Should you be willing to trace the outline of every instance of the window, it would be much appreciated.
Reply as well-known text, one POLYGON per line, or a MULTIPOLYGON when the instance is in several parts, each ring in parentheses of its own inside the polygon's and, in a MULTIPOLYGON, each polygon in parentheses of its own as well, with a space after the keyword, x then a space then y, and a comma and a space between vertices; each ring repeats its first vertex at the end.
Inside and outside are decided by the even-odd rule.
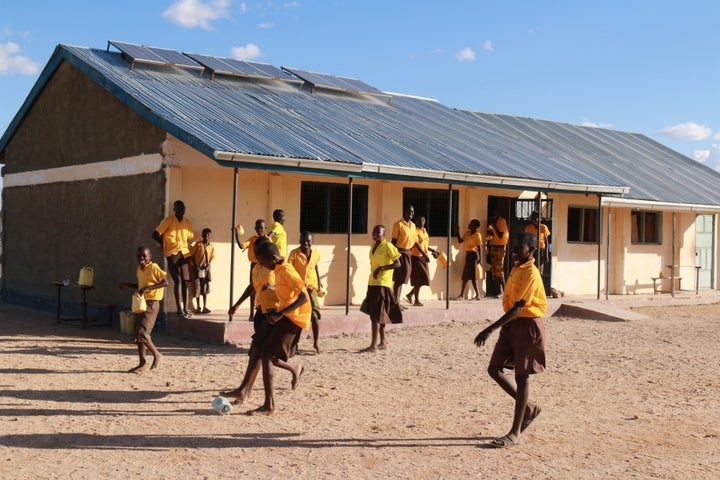
MULTIPOLYGON (((423 216, 426 218, 426 227, 430 236, 439 236, 446 237, 448 234, 449 190, 433 189, 403 188, 403 211, 405 205, 409 204, 413 205, 416 217, 423 216)), ((458 223, 458 199, 459 195, 457 190, 452 190, 452 230, 458 223)))
POLYGON ((631 242, 634 244, 662 244, 661 233, 661 221, 662 217, 660 212, 633 211, 631 214, 631 242))
MULTIPOLYGON (((349 185, 337 183, 301 182, 300 231, 309 231, 313 233, 348 233, 348 223, 349 185)), ((368 185, 353 185, 352 233, 367 233, 368 213, 368 185)))
POLYGON ((598 224, 598 209, 585 207, 569 207, 568 212, 567 237, 567 242, 590 243, 597 243, 599 239, 598 224))

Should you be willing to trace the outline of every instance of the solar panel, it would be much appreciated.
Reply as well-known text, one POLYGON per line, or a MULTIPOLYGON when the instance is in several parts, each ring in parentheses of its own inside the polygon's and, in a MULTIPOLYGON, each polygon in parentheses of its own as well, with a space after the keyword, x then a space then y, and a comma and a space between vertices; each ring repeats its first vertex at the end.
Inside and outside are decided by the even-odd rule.
POLYGON ((108 41, 108 50, 111 45, 118 49, 121 53, 130 58, 132 64, 136 62, 160 65, 168 65, 199 70, 204 70, 203 66, 192 59, 175 50, 126 43, 115 41, 108 41))
POLYGON ((249 62, 230 58, 226 58, 183 52, 187 56, 202 65, 214 74, 221 74, 250 77, 256 77, 274 79, 293 79, 278 67, 268 64, 249 62))
POLYGON ((343 77, 306 71, 292 68, 282 67, 283 70, 314 86, 339 90, 348 91, 354 91, 379 95, 385 95, 383 92, 359 80, 343 77))

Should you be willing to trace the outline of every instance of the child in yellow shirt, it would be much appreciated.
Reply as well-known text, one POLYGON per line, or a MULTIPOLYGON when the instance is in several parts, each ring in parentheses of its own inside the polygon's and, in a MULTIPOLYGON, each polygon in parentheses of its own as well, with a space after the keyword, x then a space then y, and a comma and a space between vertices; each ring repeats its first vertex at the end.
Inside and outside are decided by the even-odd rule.
POLYGON ((500 327, 500 334, 489 362, 488 373, 495 382, 506 392, 515 399, 513 423, 509 434, 491 441, 490 446, 501 448, 520 444, 522 433, 541 412, 539 405, 529 402, 529 375, 545 371, 545 342, 544 325, 542 319, 547 310, 547 300, 541 275, 535 264, 534 256, 537 246, 536 237, 525 232, 514 235, 511 250, 515 265, 507 280, 503 296, 503 308, 506 313, 494 323, 480 332, 475 339, 475 343, 478 347, 483 345, 492 331, 500 327), (514 378, 503 372, 505 368, 515 369, 514 378))

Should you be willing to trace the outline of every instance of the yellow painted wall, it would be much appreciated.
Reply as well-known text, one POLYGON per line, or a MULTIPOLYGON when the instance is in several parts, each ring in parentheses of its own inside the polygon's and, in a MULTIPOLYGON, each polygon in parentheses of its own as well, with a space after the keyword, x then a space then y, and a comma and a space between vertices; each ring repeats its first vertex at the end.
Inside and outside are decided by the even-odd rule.
MULTIPOLYGON (((232 215, 233 169, 221 167, 192 149, 175 140, 167 157, 168 196, 167 213, 177 198, 184 201, 197 238, 204 227, 212 228, 216 252, 209 306, 213 310, 226 310, 230 302, 230 283, 231 247, 235 256, 233 296, 237 298, 248 284, 249 266, 246 253, 235 246, 231 239, 232 215)), ((301 181, 348 183, 347 179, 255 170, 240 169, 238 176, 237 221, 245 227, 244 239, 253 234, 253 226, 256 218, 265 218, 268 226, 272 223, 272 211, 277 208, 285 209, 289 250, 298 246, 301 181)), ((656 276, 671 261, 672 213, 663 214, 663 245, 630 245, 630 209, 613 208, 611 220, 611 263, 609 283, 609 294, 652 294, 651 277, 656 276)), ((597 291, 598 271, 597 244, 567 244, 567 213, 570 206, 597 207, 597 197, 593 195, 552 193, 549 197, 554 200, 552 286, 570 295, 594 295, 597 291)), ((403 209, 402 199, 404 187, 446 189, 448 185, 414 182, 394 182, 378 180, 355 180, 353 184, 369 186, 367 234, 353 234, 349 274, 351 303, 357 305, 364 297, 369 274, 368 255, 372 241, 370 233, 375 224, 385 224, 389 240, 393 223, 401 218, 403 209)), ((320 274, 329 294, 322 300, 327 304, 344 304, 347 278, 347 234, 314 234, 314 247, 321 253, 320 274)), ((462 232, 473 217, 481 221, 481 233, 485 231, 489 196, 511 197, 519 195, 518 191, 459 186, 460 198, 458 219, 462 232)), ((692 271, 685 268, 694 265, 694 213, 677 213, 677 253, 685 290, 694 287, 692 271)), ((453 235, 450 250, 450 299, 460 294, 464 252, 453 235)), ((431 259, 430 270, 431 286, 421 288, 421 299, 446 299, 446 271, 431 259)), ((605 295, 605 259, 607 255, 607 208, 603 208, 600 290, 605 295)), ((448 251, 446 237, 430 237, 431 246, 444 252, 448 251)), ((411 287, 405 284, 402 291, 404 296, 411 287)), ((484 278, 478 283, 483 294, 484 278)), ((172 289, 168 289, 168 298, 172 299, 172 289)))

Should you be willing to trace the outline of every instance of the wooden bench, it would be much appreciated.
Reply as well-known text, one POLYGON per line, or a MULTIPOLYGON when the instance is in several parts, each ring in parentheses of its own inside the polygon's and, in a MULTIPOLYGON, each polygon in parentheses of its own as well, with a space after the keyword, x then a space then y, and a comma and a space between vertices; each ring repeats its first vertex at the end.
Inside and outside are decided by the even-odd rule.
POLYGON ((676 290, 681 290, 681 283, 682 277, 668 277, 664 276, 662 277, 651 277, 653 284, 653 288, 654 294, 663 293, 670 293, 672 290, 672 283, 670 284, 671 288, 670 290, 661 290, 662 286, 662 280, 668 280, 672 281, 677 282, 677 286, 676 290))

